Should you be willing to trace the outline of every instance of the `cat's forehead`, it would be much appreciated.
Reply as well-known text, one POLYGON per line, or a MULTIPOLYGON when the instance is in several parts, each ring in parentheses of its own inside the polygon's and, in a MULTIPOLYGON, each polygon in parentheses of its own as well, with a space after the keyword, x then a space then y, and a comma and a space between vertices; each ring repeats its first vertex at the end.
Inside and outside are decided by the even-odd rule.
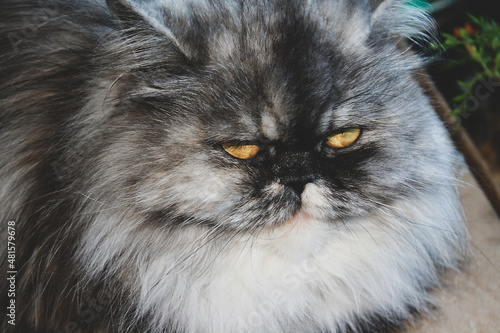
POLYGON ((200 93, 221 99, 210 106, 209 118, 217 118, 216 123, 224 128, 213 132, 228 133, 236 139, 249 140, 261 138, 272 141, 286 141, 300 133, 323 135, 333 128, 332 121, 349 117, 338 110, 332 111, 336 104, 354 93, 350 91, 354 86, 346 76, 346 67, 352 72, 354 67, 362 67, 361 63, 352 57, 352 53, 359 53, 367 38, 369 22, 367 1, 291 1, 219 1, 189 0, 185 1, 157 0, 138 6, 144 10, 155 7, 151 14, 155 22, 159 22, 173 35, 178 46, 190 58, 201 64, 204 69, 198 77, 204 87, 200 93))
MULTIPOLYGON (((223 108, 213 107, 210 116, 211 121, 199 124, 205 129, 209 131, 209 136, 221 141, 233 140, 271 142, 286 144, 304 143, 308 140, 313 140, 326 134, 334 128, 336 121, 341 121, 345 114, 349 114, 351 110, 337 109, 333 110, 333 106, 329 103, 326 107, 321 109, 311 104, 297 102, 297 98, 279 86, 268 85, 266 93, 259 95, 253 95, 251 90, 246 92, 246 96, 240 96, 240 101, 223 108), (209 122, 212 126, 207 127, 209 122)), ((332 97, 332 93, 327 93, 327 97, 332 97)))
POLYGON ((233 56, 241 51, 241 43, 245 43, 247 48, 252 48, 257 51, 263 56, 269 51, 267 47, 281 34, 303 31, 314 32, 314 36, 304 37, 328 39, 334 36, 346 45, 359 45, 367 39, 369 28, 369 13, 370 7, 365 0, 355 1, 341 0, 331 1, 317 0, 297 1, 259 0, 248 0, 244 1, 236 0, 217 1, 205 0, 157 0, 145 2, 134 0, 134 7, 154 26, 175 40, 176 44, 188 54, 193 54, 193 47, 200 47, 201 43, 213 54, 233 56))
POLYGON ((209 136, 220 141, 232 140, 251 141, 271 141, 276 142, 289 140, 292 135, 297 124, 296 116, 296 106, 290 104, 286 93, 278 89, 273 89, 269 87, 266 94, 256 95, 250 90, 248 90, 238 97, 232 96, 228 93, 225 97, 233 101, 226 102, 224 107, 217 105, 212 106, 208 121, 199 124, 209 136))

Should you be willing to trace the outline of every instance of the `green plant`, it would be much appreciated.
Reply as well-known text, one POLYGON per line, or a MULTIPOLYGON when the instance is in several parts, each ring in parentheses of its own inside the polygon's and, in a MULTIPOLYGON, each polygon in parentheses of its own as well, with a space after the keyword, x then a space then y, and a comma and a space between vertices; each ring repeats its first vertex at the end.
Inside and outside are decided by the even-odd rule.
POLYGON ((467 102, 477 98, 477 85, 481 82, 500 82, 500 28, 499 24, 492 20, 488 20, 482 17, 477 17, 469 15, 472 24, 468 22, 465 27, 455 29, 454 34, 449 34, 443 33, 444 40, 442 45, 446 51, 453 50, 456 58, 451 60, 452 65, 463 65, 472 63, 476 65, 476 69, 473 77, 466 80, 459 80, 458 83, 462 92, 452 99, 454 108, 452 114, 460 122, 460 115, 464 115, 470 108, 467 102))

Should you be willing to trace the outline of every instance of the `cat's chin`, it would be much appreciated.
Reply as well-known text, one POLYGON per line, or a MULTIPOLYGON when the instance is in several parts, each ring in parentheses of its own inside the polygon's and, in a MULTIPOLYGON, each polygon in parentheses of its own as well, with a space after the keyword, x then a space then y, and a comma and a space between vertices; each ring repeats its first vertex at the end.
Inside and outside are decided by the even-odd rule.
POLYGON ((280 221, 268 227, 269 228, 277 231, 288 232, 292 231, 298 228, 302 228, 306 225, 313 223, 315 219, 301 207, 301 208, 294 213, 292 215, 290 218, 280 221))
POLYGON ((291 218, 287 220, 282 223, 281 227, 285 228, 290 227, 288 228, 293 228, 297 225, 301 225, 305 224, 307 225, 313 222, 314 220, 312 216, 306 212, 305 211, 305 210, 301 208, 301 209, 296 212, 291 218))
POLYGON ((318 252, 326 242, 335 224, 321 219, 315 218, 302 207, 290 218, 280 223, 275 224, 262 230, 260 234, 261 239, 265 239, 269 240, 268 246, 272 248, 272 251, 285 258, 305 258, 318 252))
MULTIPOLYGON (((425 309, 429 298, 426 288, 436 285, 439 265, 454 266, 454 242, 449 242, 451 223, 458 219, 453 201, 446 203, 442 196, 437 195, 410 202, 395 202, 390 211, 378 211, 367 217, 352 218, 341 223, 315 216, 304 206, 283 223, 260 230, 214 240, 193 249, 192 253, 164 251, 154 253, 149 262, 140 262, 142 268, 137 285, 143 287, 137 294, 149 296, 140 300, 143 306, 149 310, 160 325, 164 324, 162 315, 174 309, 176 321, 193 323, 193 331, 220 332, 286 332, 282 320, 289 321, 293 332, 308 332, 311 327, 317 327, 317 331, 335 330, 336 324, 347 322, 356 326, 354 313, 386 316, 390 318, 407 318, 409 301, 417 309, 425 309), (173 293, 179 297, 179 301, 164 297, 173 293), (439 208, 431 202, 442 202, 439 208), (437 221, 445 228, 436 226, 437 221), (431 227, 432 234, 426 232, 431 227)), ((199 229, 193 226, 192 232, 177 234, 179 244, 190 237, 199 238, 194 231, 199 229)))

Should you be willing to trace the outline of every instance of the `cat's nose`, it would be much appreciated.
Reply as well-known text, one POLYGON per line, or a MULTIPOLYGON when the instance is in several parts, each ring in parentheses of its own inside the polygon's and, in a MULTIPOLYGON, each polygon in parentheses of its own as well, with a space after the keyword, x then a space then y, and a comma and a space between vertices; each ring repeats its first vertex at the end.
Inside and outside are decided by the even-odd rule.
POLYGON ((286 186, 288 186, 294 190, 296 194, 300 196, 303 192, 307 184, 312 182, 317 178, 313 175, 309 175, 304 177, 300 177, 296 179, 290 179, 286 182, 285 183, 286 186))
POLYGON ((305 186, 316 179, 316 163, 314 163, 313 158, 309 152, 297 152, 293 153, 288 153, 284 154, 278 159, 276 164, 273 169, 275 174, 282 184, 294 190, 295 193, 300 196, 304 190, 305 186))

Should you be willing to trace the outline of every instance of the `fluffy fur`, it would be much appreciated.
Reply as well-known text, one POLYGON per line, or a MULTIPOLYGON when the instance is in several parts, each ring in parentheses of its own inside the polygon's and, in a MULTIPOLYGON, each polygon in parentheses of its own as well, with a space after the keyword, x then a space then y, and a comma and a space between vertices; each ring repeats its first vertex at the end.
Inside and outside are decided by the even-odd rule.
MULTIPOLYGON (((24 1, 3 0, 0 4, 0 211, 2 222, 16 221, 17 310, 15 327, 2 314, 4 332, 167 332, 171 333, 218 332, 306 332, 389 331, 433 304, 428 290, 439 285, 441 273, 458 266, 465 252, 465 231, 454 176, 455 150, 416 78, 422 59, 400 43, 405 38, 423 38, 433 23, 419 8, 403 1, 333 0, 286 1, 272 0, 195 0, 24 1), (361 127, 361 138, 344 149, 332 149, 323 143, 337 129, 361 127), (223 142, 249 142, 259 145, 260 153, 251 160, 237 160, 220 148, 223 142)), ((3 272, 7 271, 6 246, 0 248, 3 272)), ((7 239, 7 227, 2 227, 1 238, 7 239)), ((3 291, 3 312, 9 299, 3 291)))

